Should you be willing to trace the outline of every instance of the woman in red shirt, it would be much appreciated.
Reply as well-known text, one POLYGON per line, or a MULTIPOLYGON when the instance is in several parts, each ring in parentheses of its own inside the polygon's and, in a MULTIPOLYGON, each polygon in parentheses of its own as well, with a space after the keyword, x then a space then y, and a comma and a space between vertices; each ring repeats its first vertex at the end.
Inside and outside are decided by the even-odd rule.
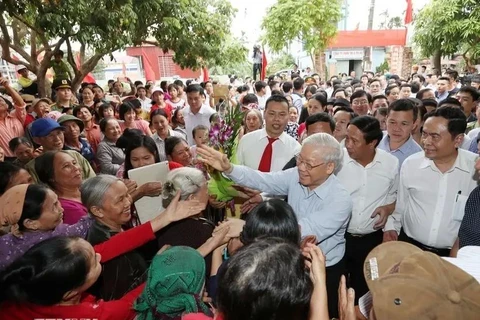
POLYGON ((77 237, 54 237, 39 243, 32 247, 21 257, 7 267, 0 275, 0 300, 3 320, 29 320, 37 318, 79 318, 105 320, 132 319, 136 316, 132 308, 132 304, 144 288, 143 284, 134 289, 118 300, 105 302, 85 293, 96 281, 100 275, 102 268, 100 264, 110 260, 138 247, 155 238, 154 231, 163 228, 171 222, 185 218, 204 209, 204 206, 192 201, 178 203, 180 192, 175 197, 176 204, 152 221, 135 228, 122 232, 103 243, 93 247, 86 241, 77 237))

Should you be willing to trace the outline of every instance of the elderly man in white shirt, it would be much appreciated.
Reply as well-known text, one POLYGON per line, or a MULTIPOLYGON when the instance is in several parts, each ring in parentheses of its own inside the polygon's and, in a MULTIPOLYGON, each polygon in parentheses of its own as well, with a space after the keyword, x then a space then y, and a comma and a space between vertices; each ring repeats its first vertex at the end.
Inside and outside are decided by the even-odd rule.
POLYGON ((422 139, 424 144, 424 152, 417 153, 406 159, 401 168, 398 196, 394 214, 396 231, 399 233, 398 240, 405 241, 441 256, 448 256, 451 249, 457 237, 460 225, 463 218, 466 200, 477 184, 474 165, 478 155, 459 148, 467 125, 465 116, 460 109, 449 107, 444 107, 436 110, 427 118, 423 127, 422 139))
POLYGON ((185 123, 185 127, 187 134, 187 140, 190 145, 194 145, 194 141, 192 132, 195 127, 199 125, 203 125, 210 129, 210 116, 215 113, 215 110, 203 103, 205 98, 205 94, 204 90, 200 85, 196 84, 190 84, 185 91, 187 96, 188 106, 183 109, 183 114, 185 123))
POLYGON ((383 241, 383 233, 382 229, 386 223, 393 229, 394 219, 389 215, 393 212, 397 194, 398 182, 399 162, 397 158, 385 151, 377 148, 383 136, 379 121, 375 118, 370 116, 361 116, 353 119, 348 125, 345 146, 347 151, 344 156, 343 165, 337 176, 351 195, 353 203, 352 215, 346 234, 346 262, 347 270, 350 276, 350 285, 355 291, 357 299, 369 291, 364 278, 363 269, 364 262, 369 252, 383 241))

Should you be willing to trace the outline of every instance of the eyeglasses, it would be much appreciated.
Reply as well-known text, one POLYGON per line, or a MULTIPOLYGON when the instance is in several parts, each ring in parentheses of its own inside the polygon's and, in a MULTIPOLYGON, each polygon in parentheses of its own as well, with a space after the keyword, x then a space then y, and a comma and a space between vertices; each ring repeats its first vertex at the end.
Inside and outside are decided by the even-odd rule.
POLYGON ((302 160, 299 155, 297 155, 295 156, 296 162, 297 167, 298 167, 302 164, 304 165, 306 170, 308 171, 312 171, 311 170, 325 164, 325 162, 321 163, 317 165, 312 165, 302 160))
POLYGON ((357 105, 355 106, 361 105, 368 104, 368 100, 354 100, 352 103, 352 105, 357 105))

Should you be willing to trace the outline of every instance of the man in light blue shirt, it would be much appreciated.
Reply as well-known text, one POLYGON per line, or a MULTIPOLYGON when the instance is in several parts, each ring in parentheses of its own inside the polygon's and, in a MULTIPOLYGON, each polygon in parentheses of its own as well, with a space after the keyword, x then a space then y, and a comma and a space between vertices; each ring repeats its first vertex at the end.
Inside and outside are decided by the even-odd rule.
POLYGON ((226 156, 211 148, 203 146, 196 151, 202 156, 204 162, 218 170, 223 172, 236 183, 254 189, 274 195, 286 195, 297 216, 301 230, 302 236, 315 235, 317 244, 322 250, 326 257, 327 273, 327 287, 330 317, 337 315, 337 290, 340 277, 344 272, 345 236, 346 227, 350 218, 353 204, 349 193, 342 185, 334 174, 340 167, 343 160, 343 150, 339 143, 331 135, 324 133, 319 133, 310 136, 304 140, 301 151, 297 156, 297 167, 284 171, 269 173, 264 173, 244 166, 234 165, 229 162, 226 156))
POLYGON ((379 149, 386 151, 396 157, 399 161, 399 171, 403 162, 403 161, 411 155, 421 151, 422 149, 419 144, 415 141, 411 135, 412 132, 418 117, 418 109, 413 101, 406 99, 400 99, 393 102, 388 108, 387 125, 387 133, 380 142, 378 146, 379 149))

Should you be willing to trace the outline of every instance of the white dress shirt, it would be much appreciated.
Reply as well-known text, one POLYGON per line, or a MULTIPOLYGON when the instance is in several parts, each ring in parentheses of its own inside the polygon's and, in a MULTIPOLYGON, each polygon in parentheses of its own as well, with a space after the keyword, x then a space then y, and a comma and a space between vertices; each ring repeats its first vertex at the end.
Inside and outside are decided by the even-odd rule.
POLYGON ((150 113, 150 112, 152 105, 152 100, 150 98, 146 98, 143 100, 139 98, 136 98, 140 101, 142 109, 147 112, 150 113))
POLYGON ((209 106, 204 104, 200 109, 198 113, 194 114, 190 111, 190 106, 185 107, 183 110, 185 124, 185 128, 187 133, 187 140, 190 145, 195 145, 194 141, 192 131, 196 126, 200 125, 204 125, 208 128, 210 128, 210 120, 209 122, 210 116, 216 111, 209 106))
MULTIPOLYGON (((259 165, 265 149, 268 144, 268 136, 265 128, 263 128, 249 133, 243 136, 238 145, 237 152, 237 158, 238 164, 246 166, 256 170, 258 169, 259 165)), ((280 135, 279 139, 274 142, 272 146, 272 159, 270 172, 281 171, 286 164, 300 151, 301 145, 293 138, 284 132, 280 135)))
POLYGON ((400 177, 396 207, 393 217, 395 218, 395 228, 399 233, 401 226, 408 236, 428 246, 440 249, 451 248, 457 237, 460 225, 463 218, 465 202, 470 193, 477 185, 474 166, 478 155, 458 148, 458 156, 452 168, 445 173, 441 173, 432 160, 425 157, 424 152, 416 153, 405 160, 400 171, 400 177))
MULTIPOLYGON (((368 234, 376 231, 373 227, 379 217, 371 217, 376 208, 386 205, 391 204, 396 201, 399 176, 399 162, 397 158, 385 151, 377 148, 373 161, 364 167, 355 160, 351 158, 346 150, 344 152, 343 166, 337 176, 340 181, 350 194, 353 202, 352 216, 347 231, 352 234, 361 235, 368 234)), ((390 215, 384 230, 390 230, 394 229, 394 220, 390 215)))

